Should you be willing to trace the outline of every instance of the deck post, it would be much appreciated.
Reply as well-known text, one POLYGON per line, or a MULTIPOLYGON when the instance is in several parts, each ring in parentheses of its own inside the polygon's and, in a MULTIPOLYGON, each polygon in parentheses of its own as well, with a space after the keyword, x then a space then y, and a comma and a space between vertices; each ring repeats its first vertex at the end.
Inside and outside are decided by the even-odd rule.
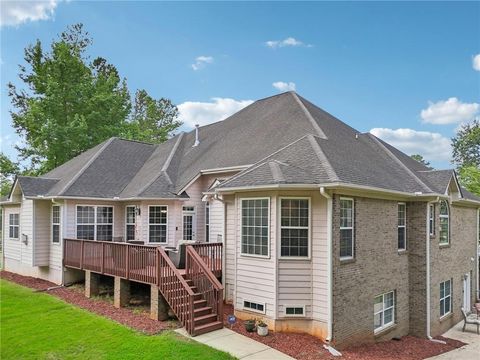
POLYGON ((150 318, 154 320, 160 321, 164 321, 168 319, 168 311, 169 307, 166 301, 163 296, 160 292, 158 286, 154 284, 151 285, 150 306, 150 318))
POLYGON ((96 273, 94 273, 86 269, 85 274, 85 296, 89 298, 99 295, 99 291, 100 275, 96 273))
POLYGON ((129 304, 130 298, 130 281, 117 276, 115 276, 114 279, 114 307, 118 308, 123 307, 124 307, 129 304))

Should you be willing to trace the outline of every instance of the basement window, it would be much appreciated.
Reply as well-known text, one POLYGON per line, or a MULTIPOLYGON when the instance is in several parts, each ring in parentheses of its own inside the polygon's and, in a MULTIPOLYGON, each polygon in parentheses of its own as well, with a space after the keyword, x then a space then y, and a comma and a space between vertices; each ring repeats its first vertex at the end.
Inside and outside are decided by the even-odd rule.
POLYGON ((249 301, 244 301, 243 306, 243 308, 249 310, 265 314, 265 305, 264 303, 262 304, 249 301))
POLYGON ((286 306, 285 309, 285 316, 288 316, 301 317, 305 316, 305 306, 286 306))

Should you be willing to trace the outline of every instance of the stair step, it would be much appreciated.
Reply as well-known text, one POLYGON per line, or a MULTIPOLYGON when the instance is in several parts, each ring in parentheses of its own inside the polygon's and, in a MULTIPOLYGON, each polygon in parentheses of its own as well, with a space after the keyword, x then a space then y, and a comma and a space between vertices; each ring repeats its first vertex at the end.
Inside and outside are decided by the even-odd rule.
POLYGON ((194 336, 200 335, 202 334, 223 328, 223 323, 219 321, 215 321, 210 323, 194 327, 194 336))
POLYGON ((198 299, 200 300, 194 300, 194 308, 198 308, 203 307, 207 304, 207 301, 203 299, 198 299))
POLYGON ((194 309, 194 318, 197 317, 204 315, 210 314, 212 311, 212 307, 211 307, 205 306, 207 307, 202 307, 194 309))
POLYGON ((214 322, 217 320, 217 314, 211 313, 213 314, 209 314, 200 316, 194 318, 194 326, 198 326, 214 322))

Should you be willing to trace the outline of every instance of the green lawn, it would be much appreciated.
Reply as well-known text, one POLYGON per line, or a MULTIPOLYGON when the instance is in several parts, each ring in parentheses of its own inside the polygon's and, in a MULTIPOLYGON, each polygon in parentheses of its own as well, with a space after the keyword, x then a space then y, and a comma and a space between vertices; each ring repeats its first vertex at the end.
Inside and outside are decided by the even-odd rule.
POLYGON ((0 356, 1 360, 14 359, 157 359, 233 359, 231 356, 182 337, 172 332, 167 332, 152 336, 144 335, 107 319, 75 307, 47 294, 41 293, 35 293, 30 289, 14 284, 4 280, 0 280, 0 336, 0 356))

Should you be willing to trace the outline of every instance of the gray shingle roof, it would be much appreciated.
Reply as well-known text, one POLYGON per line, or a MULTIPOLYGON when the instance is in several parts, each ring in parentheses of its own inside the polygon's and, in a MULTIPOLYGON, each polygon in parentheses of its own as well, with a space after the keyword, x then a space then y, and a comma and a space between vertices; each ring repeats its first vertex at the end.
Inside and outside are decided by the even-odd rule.
POLYGON ((17 179, 18 183, 19 183, 23 193, 25 196, 29 196, 46 195, 53 186, 58 183, 59 179, 53 179, 38 177, 22 176, 18 176, 17 179))
POLYGON ((181 198, 188 196, 181 190, 203 170, 210 169, 244 166, 250 166, 232 178, 217 185, 216 189, 275 184, 315 184, 340 183, 360 185, 404 192, 443 193, 451 178, 451 170, 433 173, 426 167, 393 147, 370 134, 362 134, 293 92, 289 92, 260 100, 222 121, 199 128, 200 144, 194 148, 195 131, 179 134, 161 145, 155 145, 115 138, 107 140, 41 177, 36 181, 23 180, 32 196, 42 192, 46 195, 105 198, 181 198))

